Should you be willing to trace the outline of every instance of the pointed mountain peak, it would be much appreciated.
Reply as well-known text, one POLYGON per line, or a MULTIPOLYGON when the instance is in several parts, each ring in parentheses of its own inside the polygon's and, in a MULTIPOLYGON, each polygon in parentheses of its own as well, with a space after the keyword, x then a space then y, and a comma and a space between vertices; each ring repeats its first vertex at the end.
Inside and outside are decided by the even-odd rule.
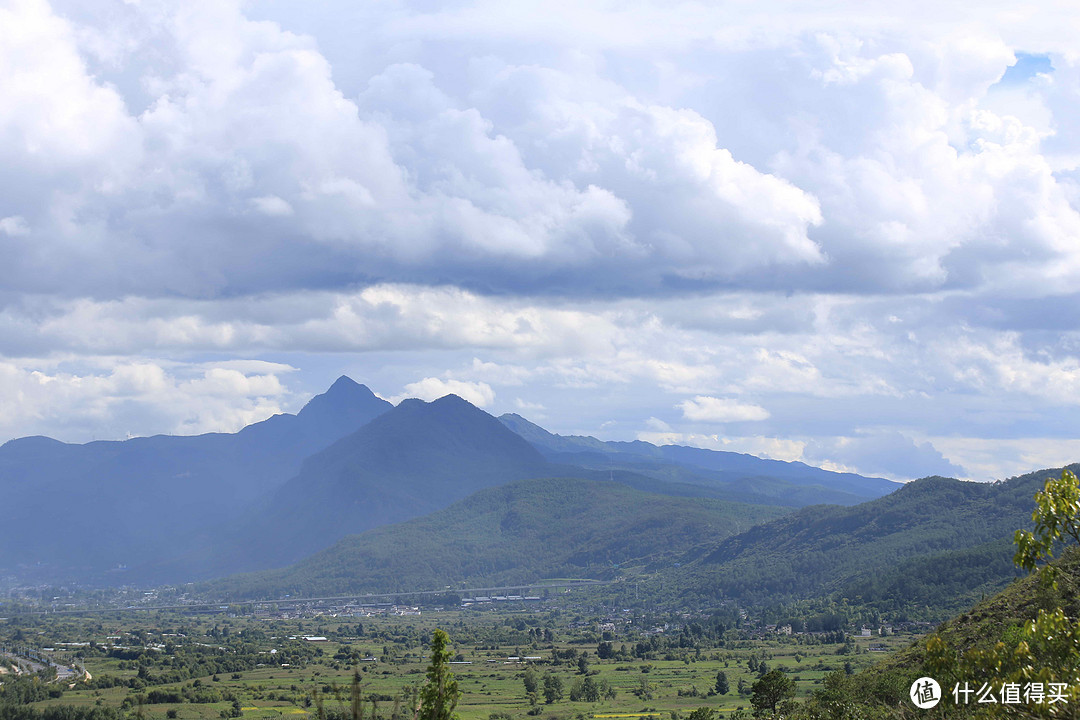
POLYGON ((333 388, 341 386, 356 386, 360 385, 351 378, 346 375, 340 375, 331 386, 330 390, 333 390, 333 388))
POLYGON ((336 380, 327 391, 311 399, 298 413, 298 417, 307 420, 315 419, 328 421, 366 418, 364 422, 393 407, 390 403, 377 397, 369 388, 343 375, 336 380))
POLYGON ((343 375, 336 380, 324 394, 329 395, 336 395, 336 394, 362 391, 368 394, 372 394, 369 388, 356 382, 347 376, 343 375))
POLYGON ((376 397, 370 389, 346 376, 342 375, 324 392, 311 399, 300 412, 303 413, 312 407, 331 402, 335 404, 354 401, 358 399, 368 400, 376 397))

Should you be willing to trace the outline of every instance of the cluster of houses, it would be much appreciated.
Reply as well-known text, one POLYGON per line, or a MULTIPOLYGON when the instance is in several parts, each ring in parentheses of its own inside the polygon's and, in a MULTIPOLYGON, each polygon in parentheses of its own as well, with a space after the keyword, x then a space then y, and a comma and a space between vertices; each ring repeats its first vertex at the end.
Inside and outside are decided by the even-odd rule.
POLYGON ((320 602, 310 602, 308 603, 280 604, 262 604, 254 606, 254 614, 256 618, 282 620, 308 618, 320 616, 333 617, 417 616, 423 614, 418 606, 383 603, 360 604, 353 602, 342 603, 320 602))
POLYGON ((503 596, 499 595, 495 596, 477 596, 470 598, 463 598, 461 602, 461 607, 469 607, 478 604, 488 604, 502 602, 529 601, 540 601, 542 597, 536 596, 508 595, 503 596))

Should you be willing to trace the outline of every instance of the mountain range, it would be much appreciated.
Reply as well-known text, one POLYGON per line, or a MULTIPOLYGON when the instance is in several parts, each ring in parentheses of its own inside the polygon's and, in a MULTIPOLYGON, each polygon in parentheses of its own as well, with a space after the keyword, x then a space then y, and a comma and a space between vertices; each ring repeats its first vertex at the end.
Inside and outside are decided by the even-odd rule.
POLYGON ((387 556, 399 577, 415 581, 474 577, 533 578, 555 572, 602 574, 625 563, 641 568, 683 557, 705 564, 706 550, 759 523, 818 502, 850 506, 890 495, 899 483, 729 452, 555 435, 515 414, 495 418, 453 394, 431 402, 404 400, 395 407, 345 376, 294 415, 278 415, 235 432, 183 437, 161 436, 75 445, 44 438, 22 438, 0 448, 0 567, 12 578, 93 582, 179 582, 314 562, 300 574, 313 579, 316 565, 333 566, 335 553, 359 552, 364 543, 412 548, 405 557, 440 557, 443 574, 421 572, 387 556), (498 532, 481 544, 465 531, 491 530, 494 515, 484 510, 500 492, 519 520, 498 519, 498 532), (454 564, 445 552, 415 540, 440 537, 461 556, 454 564))
MULTIPOLYGON (((299 472, 304 459, 354 431, 394 406, 344 376, 295 415, 279 414, 234 433, 214 433, 195 436, 158 436, 72 445, 41 436, 9 440, 0 449, 0 570, 30 580, 89 579, 112 569, 137 566, 195 546, 261 502, 299 472)), ((119 582, 124 573, 113 573, 119 582)))
POLYGON ((654 604, 709 608, 728 601, 754 606, 811 600, 850 602, 891 615, 938 619, 1000 589, 1014 579, 1012 532, 1029 524, 1034 493, 1060 471, 1045 470, 996 483, 975 483, 937 477, 914 480, 890 495, 853 506, 816 505, 792 511, 777 505, 752 505, 710 498, 665 495, 634 489, 619 482, 568 478, 529 479, 485 489, 435 513, 350 536, 288 568, 233 576, 201 585, 200 591, 208 596, 250 599, 372 593, 535 582, 546 578, 571 577, 632 581, 636 594, 651 593, 654 604))

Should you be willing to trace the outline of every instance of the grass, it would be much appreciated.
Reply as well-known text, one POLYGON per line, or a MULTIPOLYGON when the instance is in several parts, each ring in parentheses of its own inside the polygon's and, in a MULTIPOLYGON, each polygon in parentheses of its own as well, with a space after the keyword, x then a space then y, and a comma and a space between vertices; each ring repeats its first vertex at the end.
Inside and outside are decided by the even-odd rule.
MULTIPOLYGON (((452 650, 473 664, 451 666, 462 693, 457 710, 463 720, 487 720, 493 712, 524 719, 532 707, 523 686, 524 664, 506 662, 508 656, 537 655, 544 659, 533 666, 540 675, 555 673, 563 680, 564 699, 547 706, 540 697, 543 718, 608 717, 669 717, 672 712, 684 714, 703 706, 724 712, 750 707, 749 694, 738 694, 740 680, 747 689, 758 676, 747 667, 750 658, 764 658, 770 669, 781 667, 795 678, 799 697, 810 695, 828 672, 843 669, 847 661, 857 671, 888 654, 867 652, 870 645, 883 645, 892 650, 909 645, 912 637, 856 639, 858 654, 836 654, 844 646, 800 644, 797 638, 774 637, 700 649, 700 658, 691 649, 686 659, 597 660, 597 645, 562 628, 555 643, 517 643, 484 641, 454 643, 455 627, 461 636, 494 635, 501 624, 527 618, 536 626, 549 623, 552 617, 516 614, 446 612, 415 618, 364 618, 364 637, 344 637, 340 631, 354 627, 358 620, 325 618, 274 625, 251 618, 232 619, 230 632, 252 627, 267 629, 261 642, 268 648, 278 642, 269 637, 308 634, 328 635, 333 640, 317 645, 323 656, 304 667, 281 668, 277 663, 235 673, 222 673, 144 689, 176 690, 196 682, 240 699, 243 718, 297 717, 315 714, 311 693, 316 688, 324 695, 327 709, 348 708, 349 687, 355 671, 359 676, 364 697, 377 696, 379 717, 389 717, 393 701, 405 688, 423 684, 428 658, 420 639, 438 625, 451 632, 452 650), (588 652, 590 677, 616 688, 616 697, 595 703, 568 700, 570 687, 582 677, 576 664, 551 664, 552 650, 572 650, 588 652), (332 659, 342 650, 379 655, 388 648, 397 660, 356 665, 332 659), (720 670, 726 672, 731 690, 727 695, 708 695, 720 670)), ((58 698, 37 703, 37 708, 53 705, 118 706, 141 693, 125 687, 95 689, 77 688, 58 698)), ((223 711, 232 710, 232 701, 201 704, 144 704, 141 711, 146 720, 164 720, 172 709, 180 720, 217 720, 223 711)), ((138 671, 113 658, 88 657, 84 663, 95 679, 107 676, 132 678, 138 671)), ((81 629, 70 627, 63 639, 92 640, 132 628, 81 629)), ((189 631, 194 636, 216 622, 210 618, 189 631)), ((615 649, 625 641, 629 648, 640 638, 615 637, 615 649)), ((140 621, 144 631, 161 622, 148 618, 140 621)), ((371 702, 366 702, 366 716, 370 718, 371 702)))

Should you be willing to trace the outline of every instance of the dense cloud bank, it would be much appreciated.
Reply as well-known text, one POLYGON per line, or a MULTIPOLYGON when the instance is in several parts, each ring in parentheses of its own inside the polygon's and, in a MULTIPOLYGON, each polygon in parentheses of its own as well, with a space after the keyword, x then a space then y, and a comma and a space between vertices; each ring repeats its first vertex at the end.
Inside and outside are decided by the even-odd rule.
POLYGON ((0 371, 5 437, 40 432, 68 437, 225 429, 289 408, 345 369, 389 397, 456 392, 493 411, 515 410, 554 423, 553 429, 702 444, 906 477, 937 472, 985 479, 1070 460, 1080 366, 1076 354, 1077 282, 1080 277, 1080 143, 1067 129, 1079 124, 1080 62, 1070 49, 1080 15, 1065 2, 1028 14, 1009 3, 980 3, 980 12, 858 3, 840 11, 809 3, 769 3, 746 7, 573 4, 324 4, 188 2, 77 3, 11 0, 0 9, 0 371))

